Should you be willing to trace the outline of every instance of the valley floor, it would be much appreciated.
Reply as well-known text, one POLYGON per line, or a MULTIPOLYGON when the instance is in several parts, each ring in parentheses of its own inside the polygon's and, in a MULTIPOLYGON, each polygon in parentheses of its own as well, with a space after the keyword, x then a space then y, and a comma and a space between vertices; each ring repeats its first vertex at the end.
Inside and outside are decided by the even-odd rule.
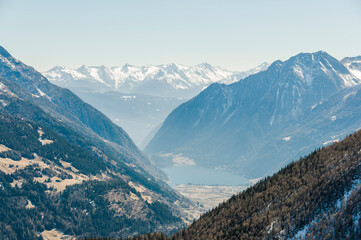
POLYGON ((184 196, 190 199, 196 203, 198 203, 203 206, 205 210, 209 210, 219 205, 218 204, 228 199, 233 195, 245 190, 248 186, 216 186, 202 185, 184 184, 180 184, 173 187, 184 196))

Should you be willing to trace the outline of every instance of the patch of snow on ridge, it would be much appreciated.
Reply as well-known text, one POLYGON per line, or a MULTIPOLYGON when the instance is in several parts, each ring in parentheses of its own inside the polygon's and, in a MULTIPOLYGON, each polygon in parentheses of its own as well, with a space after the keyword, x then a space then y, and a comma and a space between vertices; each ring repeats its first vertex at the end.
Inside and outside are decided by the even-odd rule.
POLYGON ((348 74, 346 75, 340 75, 343 80, 346 87, 351 87, 357 85, 361 83, 361 79, 355 78, 356 77, 352 74, 348 74))
POLYGON ((302 69, 297 65, 293 67, 293 71, 301 78, 304 79, 304 77, 302 69))
POLYGON ((135 96, 122 96, 122 97, 124 100, 129 99, 134 99, 137 97, 135 96))
POLYGON ((4 106, 2 107, 6 107, 9 103, 7 101, 0 99, 0 103, 4 106))
POLYGON ((351 73, 359 79, 360 79, 361 82, 361 71, 357 69, 349 68, 351 69, 348 69, 351 73))
POLYGON ((343 97, 343 101, 346 101, 348 97, 352 96, 350 95, 355 96, 357 93, 357 91, 353 91, 353 92, 347 94, 343 97))
MULTIPOLYGON (((345 87, 351 87, 357 85, 361 83, 361 79, 357 77, 351 72, 349 68, 348 69, 350 73, 351 74, 341 74, 336 70, 334 69, 330 63, 326 60, 326 62, 329 68, 327 68, 321 61, 320 63, 322 71, 324 71, 324 73, 332 79, 333 79, 333 74, 335 74, 339 76, 343 81, 344 88, 345 87)), ((347 69, 347 66, 346 67, 347 69)))
POLYGON ((17 97, 17 95, 16 95, 11 91, 10 91, 8 87, 1 82, 0 83, 0 94, 2 93, 13 97, 17 97))
POLYGON ((339 139, 333 139, 335 140, 330 140, 323 143, 323 145, 327 145, 331 143, 339 142, 339 139))
POLYGON ((0 61, 4 63, 6 64, 4 65, 6 65, 12 69, 15 69, 15 65, 10 61, 6 58, 0 55, 0 61))
POLYGON ((287 136, 289 137, 285 137, 284 136, 283 141, 287 141, 286 142, 291 140, 292 136, 287 136))
POLYGON ((351 61, 353 62, 344 63, 345 66, 349 71, 350 72, 361 81, 361 69, 356 68, 351 65, 354 64, 361 64, 361 61, 351 61))
POLYGON ((262 178, 261 176, 261 178, 257 178, 248 180, 250 183, 254 185, 255 184, 264 178, 262 178))
POLYGON ((38 88, 36 88, 38 92, 40 95, 40 96, 45 97, 49 100, 51 100, 51 98, 46 94, 38 88))
POLYGON ((107 85, 99 76, 98 72, 96 68, 86 68, 90 75, 92 77, 96 80, 106 85, 107 85))

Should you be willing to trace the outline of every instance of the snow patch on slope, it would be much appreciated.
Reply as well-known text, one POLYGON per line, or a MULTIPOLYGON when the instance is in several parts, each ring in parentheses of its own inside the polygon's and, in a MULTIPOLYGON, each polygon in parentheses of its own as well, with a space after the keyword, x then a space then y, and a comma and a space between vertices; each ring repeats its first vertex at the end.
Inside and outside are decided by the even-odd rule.
POLYGON ((1 82, 0 83, 0 94, 7 95, 13 97, 17 97, 17 95, 12 92, 8 87, 1 82))
MULTIPOLYGON (((41 90, 38 88, 36 88, 41 97, 44 97, 48 99, 49 100, 51 100, 51 98, 41 90)), ((37 96, 35 95, 34 95, 32 96, 37 96)))
POLYGON ((284 136, 283 141, 285 141, 287 142, 291 140, 292 136, 287 136, 289 137, 285 137, 284 136))
MULTIPOLYGON (((348 197, 350 196, 352 192, 357 191, 360 189, 361 185, 361 179, 357 179, 353 181, 351 189, 345 192, 343 196, 340 198, 338 200, 335 205, 336 205, 337 208, 341 208, 342 206, 342 201, 347 202, 348 197)), ((313 219, 311 223, 307 224, 294 235, 295 236, 289 239, 303 239, 305 238, 308 231, 318 220, 316 217, 315 219, 313 219)))

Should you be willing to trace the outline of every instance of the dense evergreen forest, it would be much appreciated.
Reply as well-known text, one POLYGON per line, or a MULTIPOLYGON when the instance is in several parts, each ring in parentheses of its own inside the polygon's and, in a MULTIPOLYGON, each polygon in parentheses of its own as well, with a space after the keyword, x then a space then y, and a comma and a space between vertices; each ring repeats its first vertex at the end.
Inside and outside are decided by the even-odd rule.
POLYGON ((155 233, 129 238, 133 240, 148 239, 260 239, 361 239, 361 224, 359 220, 361 213, 361 187, 360 174, 361 166, 360 162, 361 152, 361 130, 347 137, 342 141, 315 151, 298 161, 291 163, 272 176, 264 179, 252 187, 237 195, 205 214, 187 228, 182 230, 171 236, 155 233))

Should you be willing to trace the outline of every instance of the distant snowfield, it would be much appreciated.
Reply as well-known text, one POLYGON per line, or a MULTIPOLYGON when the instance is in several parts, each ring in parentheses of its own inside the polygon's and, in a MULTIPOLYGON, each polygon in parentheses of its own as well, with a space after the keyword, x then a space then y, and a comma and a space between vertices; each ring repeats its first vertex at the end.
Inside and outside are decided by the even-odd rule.
MULTIPOLYGON (((43 73, 49 80, 60 85, 68 84, 70 89, 74 82, 84 80, 112 90, 118 90, 121 92, 128 92, 143 93, 145 85, 151 83, 153 84, 162 83, 163 87, 182 90, 190 89, 196 86, 202 86, 202 88, 216 82, 228 84, 235 82, 246 76, 263 70, 269 66, 266 62, 246 72, 230 71, 224 68, 204 63, 193 66, 189 66, 173 63, 160 65, 151 65, 138 67, 127 64, 123 66, 83 66, 77 69, 72 69, 65 67, 55 67, 43 73)), ((157 94, 153 89, 149 89, 153 94, 157 94)), ((152 93, 147 91, 147 94, 152 93)))

